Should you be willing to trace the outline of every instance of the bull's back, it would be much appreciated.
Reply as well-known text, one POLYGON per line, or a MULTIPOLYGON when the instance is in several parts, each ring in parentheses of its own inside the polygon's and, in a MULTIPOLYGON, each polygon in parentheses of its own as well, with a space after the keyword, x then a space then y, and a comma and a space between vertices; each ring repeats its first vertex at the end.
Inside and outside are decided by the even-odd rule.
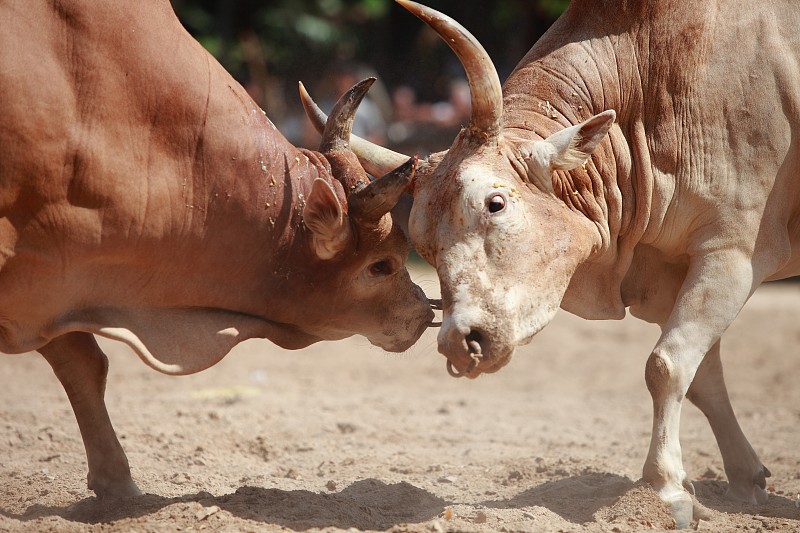
POLYGON ((677 248, 692 241, 685 234, 692 231, 691 220, 699 227, 709 224, 719 225, 718 235, 727 236, 732 246, 743 238, 754 241, 754 260, 777 277, 795 274, 800 238, 798 219, 800 209, 800 91, 800 4, 784 0, 760 2, 744 9, 738 1, 722 0, 695 5, 682 3, 652 21, 647 44, 651 59, 645 67, 645 91, 642 111, 658 191, 676 189, 673 199, 656 198, 654 204, 665 212, 663 225, 664 246, 677 248), (675 16, 678 10, 688 10, 683 16, 675 16), (704 215, 698 216, 698 205, 704 215))
MULTIPOLYGON (((58 50, 57 42, 66 38, 67 31, 56 12, 46 2, 4 1, 0 7, 0 59, 0 117, 0 189, 0 212, 4 218, 24 205, 28 210, 44 197, 52 195, 55 191, 51 179, 64 160, 65 140, 69 134, 68 125, 74 122, 75 109, 72 85, 68 77, 68 57, 58 50)), ((7 236, 2 243, 8 245, 7 236)))
MULTIPOLYGON (((716 235, 731 245, 740 244, 742 238, 756 244, 757 253, 767 254, 765 269, 779 277, 800 272, 800 108, 800 4, 791 0, 768 0, 749 4, 745 10, 738 0, 713 0, 702 2, 632 0, 573 0, 567 12, 532 49, 505 85, 509 92, 523 94, 546 72, 566 73, 564 94, 587 93, 594 113, 611 106, 617 110, 621 128, 628 135, 644 135, 643 139, 628 139, 632 152, 645 146, 649 153, 635 160, 650 160, 650 168, 638 168, 637 180, 649 181, 654 192, 646 240, 669 254, 684 254, 701 228, 716 227, 716 235)), ((525 105, 526 98, 509 99, 512 105, 525 105)))
POLYGON ((183 179, 191 175, 192 161, 184 155, 207 98, 210 74, 204 53, 179 24, 167 0, 142 2, 5 0, 0 3, 0 155, 0 351, 15 352, 36 349, 45 326, 67 309, 89 303, 95 295, 110 304, 115 298, 135 302, 154 262, 181 251, 163 237, 182 232, 188 218, 182 196, 188 187, 183 179), (113 269, 125 263, 129 268, 113 269))
MULTIPOLYGON (((162 112, 157 120, 172 121, 185 110, 179 108, 180 99, 163 103, 163 109, 152 109, 160 100, 152 97, 158 83, 178 85, 174 76, 163 76, 163 72, 171 72, 167 63, 170 55, 177 65, 176 48, 186 45, 181 30, 167 1, 147 1, 134 4, 112 2, 8 0, 0 3, 0 36, 0 114, 0 216, 4 218, 3 245, 9 246, 9 224, 19 233, 25 230, 27 221, 49 206, 84 204, 84 208, 93 209, 117 195, 116 189, 127 185, 120 182, 119 176, 130 175, 161 144, 164 130, 154 126, 156 112, 162 112)), ((135 202, 135 191, 125 190, 128 200, 135 202)))

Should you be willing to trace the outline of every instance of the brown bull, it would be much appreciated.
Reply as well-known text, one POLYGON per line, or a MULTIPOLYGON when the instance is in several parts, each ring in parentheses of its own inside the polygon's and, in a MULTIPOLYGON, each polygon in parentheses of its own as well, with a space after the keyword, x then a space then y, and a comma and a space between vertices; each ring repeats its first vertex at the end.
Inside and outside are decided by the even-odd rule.
POLYGON ((8 0, 0 3, 0 349, 9 354, 37 350, 48 360, 69 396, 85 443, 89 468, 89 487, 102 497, 139 494, 103 400, 108 362, 92 334, 125 342, 150 366, 169 375, 193 373, 217 363, 237 342, 254 337, 264 338, 294 350, 322 340, 362 334, 374 344, 392 351, 403 351, 415 342, 433 316, 428 300, 406 272, 407 240, 387 213, 413 174, 413 161, 373 187, 347 144, 355 108, 371 82, 356 85, 337 105, 323 137, 321 152, 302 151, 289 144, 242 88, 181 26, 167 0, 145 0, 133 3, 92 0, 8 0))
MULTIPOLYGON (((447 16, 408 0, 397 0, 442 35, 464 64, 472 91, 472 118, 448 151, 428 158, 415 181, 410 227, 413 244, 437 270, 442 286, 444 317, 438 345, 454 372, 474 376, 503 367, 517 346, 526 343, 551 320, 559 306, 588 319, 621 319, 627 313, 660 325, 663 333, 647 361, 645 377, 654 405, 653 434, 642 475, 672 507, 679 526, 687 525, 692 516, 691 485, 682 466, 678 427, 683 397, 687 397, 706 414, 722 453, 731 498, 748 502, 765 501, 765 476, 769 475, 743 434, 729 402, 720 361, 720 337, 762 281, 800 275, 800 6, 791 0, 768 0, 744 5, 732 0, 685 2, 677 0, 573 0, 566 12, 530 51, 502 86, 489 57, 469 32, 447 16)), ((376 174, 404 160, 403 156, 352 139, 366 167, 376 174)))

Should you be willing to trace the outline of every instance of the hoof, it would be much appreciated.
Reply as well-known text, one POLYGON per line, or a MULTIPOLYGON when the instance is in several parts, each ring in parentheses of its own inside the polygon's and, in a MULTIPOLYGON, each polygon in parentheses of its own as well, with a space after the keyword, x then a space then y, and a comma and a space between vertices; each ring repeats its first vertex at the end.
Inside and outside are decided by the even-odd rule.
POLYGON ((676 529, 686 529, 691 525, 693 518, 693 512, 694 504, 691 496, 687 493, 682 493, 664 502, 668 505, 670 512, 674 519, 676 524, 676 529))
POLYGON ((727 491, 725 495, 726 499, 752 504, 759 505, 767 503, 769 499, 769 495, 765 489, 757 485, 734 484, 730 483, 727 491))
POLYGON ((755 487, 753 491, 753 496, 757 504, 761 504, 762 505, 767 503, 769 499, 769 493, 765 490, 760 487, 755 487))
POLYGON ((90 483, 89 488, 94 491, 99 501, 115 500, 135 497, 143 495, 141 491, 132 479, 130 478, 121 482, 111 483, 90 483))
POLYGON ((771 472, 767 468, 762 465, 758 473, 752 477, 752 479, 748 481, 729 479, 729 485, 726 494, 727 499, 753 504, 763 504, 767 503, 769 496, 766 490, 766 478, 771 476, 771 472))

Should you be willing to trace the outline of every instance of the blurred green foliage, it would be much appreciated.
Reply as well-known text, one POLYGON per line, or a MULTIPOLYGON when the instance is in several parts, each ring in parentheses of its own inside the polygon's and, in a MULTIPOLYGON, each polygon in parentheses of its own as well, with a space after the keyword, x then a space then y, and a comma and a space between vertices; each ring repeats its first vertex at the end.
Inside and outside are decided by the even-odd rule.
MULTIPOLYGON (((423 30, 423 24, 391 0, 171 0, 176 12, 189 31, 239 79, 248 77, 247 42, 257 42, 266 68, 272 76, 293 83, 302 75, 315 72, 320 73, 333 61, 345 59, 367 63, 379 70, 389 83, 397 82, 410 75, 408 56, 415 52, 414 42, 423 30)), ((474 2, 459 0, 428 0, 426 4, 451 16, 463 24, 475 34, 495 60, 500 70, 509 70, 549 25, 566 7, 568 0, 501 0, 474 2)), ((437 50, 437 54, 447 54, 445 50, 437 50)))

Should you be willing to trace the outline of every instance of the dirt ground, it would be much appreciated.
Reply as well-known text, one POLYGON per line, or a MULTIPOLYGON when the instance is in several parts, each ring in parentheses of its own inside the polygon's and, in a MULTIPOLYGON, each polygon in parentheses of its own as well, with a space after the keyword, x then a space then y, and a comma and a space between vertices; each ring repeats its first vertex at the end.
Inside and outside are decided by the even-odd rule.
MULTIPOLYGON (((473 381, 449 378, 432 329, 406 355, 386 354, 359 337, 290 353, 262 340, 245 342, 214 368, 190 377, 166 377, 147 368, 125 346, 104 342, 112 363, 106 402, 136 479, 145 497, 116 503, 99 503, 87 489, 83 446, 66 397, 45 361, 36 354, 0 357, 0 532, 166 532, 203 530, 229 532, 342 531, 443 532, 635 531, 669 529, 673 522, 650 489, 639 482, 651 428, 651 403, 643 379, 644 362, 658 335, 657 328, 631 318, 618 322, 588 322, 562 312, 529 346, 519 349, 508 367, 473 381)), ((726 483, 717 447, 704 417, 687 401, 682 420, 684 463, 695 484, 701 521, 693 527, 709 531, 800 531, 800 284, 777 284, 760 289, 723 340, 723 355, 730 394, 741 424, 773 476, 767 482, 772 499, 762 507, 724 501, 726 483)), ((431 296, 438 290, 432 271, 416 270, 416 277, 431 296)))

